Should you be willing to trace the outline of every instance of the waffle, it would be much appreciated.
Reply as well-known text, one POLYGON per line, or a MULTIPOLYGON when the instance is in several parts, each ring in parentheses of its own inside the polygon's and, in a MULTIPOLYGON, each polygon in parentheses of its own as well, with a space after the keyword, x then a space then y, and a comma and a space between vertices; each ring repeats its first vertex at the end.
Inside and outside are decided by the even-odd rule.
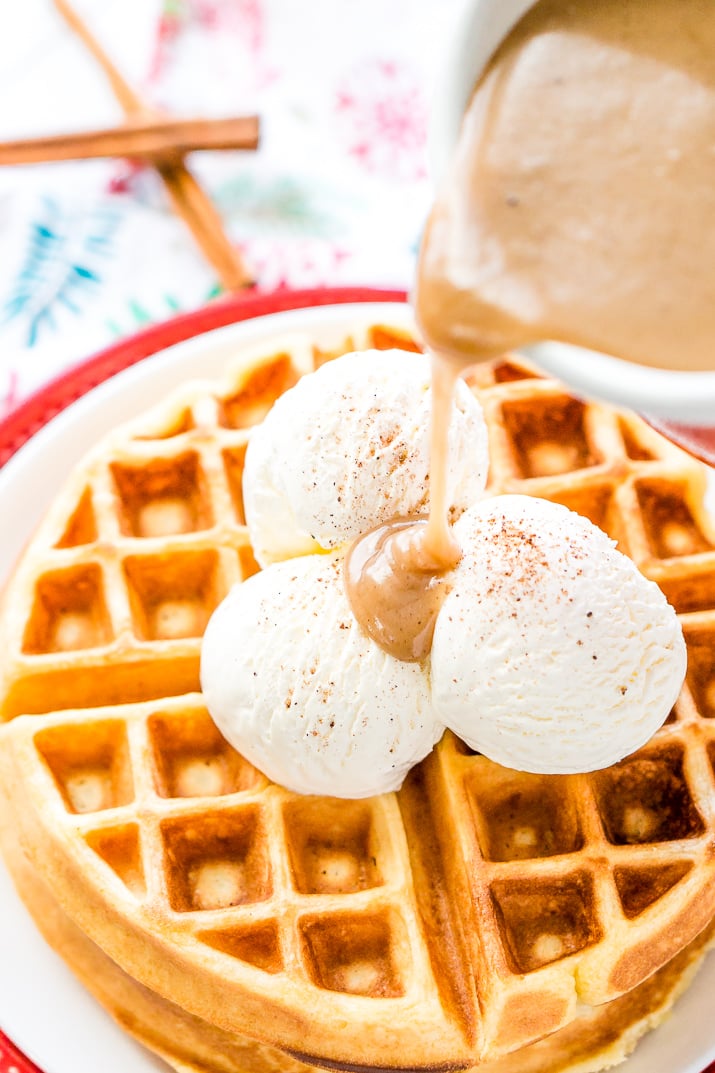
MULTIPOLYGON (((128 976, 68 918, 17 846, 12 831, 3 831, 3 851, 23 900, 51 946, 62 956, 75 974, 113 1016, 119 1025, 181 1073, 321 1073, 318 1067, 301 1063, 278 1050, 226 1032, 185 1012, 128 976)), ((702 955, 715 938, 715 925, 711 925, 663 968, 624 996, 588 1011, 562 1030, 524 1048, 476 1068, 481 1073, 591 1073, 619 1062, 645 1031, 659 1024, 700 966, 702 955)))
POLYGON ((490 435, 491 492, 522 492, 558 501, 593 519, 661 587, 680 615, 690 655, 687 682, 666 724, 641 752, 604 772, 547 778, 508 771, 471 752, 450 733, 396 794, 358 802, 295 796, 269 782, 224 743, 197 694, 200 636, 210 613, 232 585, 256 570, 243 517, 240 473, 251 427, 301 374, 347 349, 415 344, 399 330, 373 324, 326 348, 296 336, 244 352, 222 383, 188 385, 163 405, 106 438, 76 470, 25 553, 6 592, 2 620, 0 767, 6 817, 33 869, 67 917, 134 982, 213 1028, 288 1052, 298 1060, 343 1068, 441 1070, 490 1065, 550 1034, 571 1029, 588 1009, 629 995, 706 929, 715 913, 712 846, 715 805, 715 533, 704 509, 705 470, 634 416, 578 400, 528 365, 510 359, 474 371, 471 382, 483 405, 490 435))

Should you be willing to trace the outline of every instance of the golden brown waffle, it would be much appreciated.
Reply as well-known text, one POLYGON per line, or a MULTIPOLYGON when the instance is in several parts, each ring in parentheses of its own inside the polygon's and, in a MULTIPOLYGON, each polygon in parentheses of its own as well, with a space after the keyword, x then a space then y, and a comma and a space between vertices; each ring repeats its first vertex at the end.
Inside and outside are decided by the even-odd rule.
MULTIPOLYGON (((491 490, 532 493, 567 504, 605 528, 663 590, 681 615, 689 650, 689 677, 669 721, 645 749, 615 767, 589 776, 543 777, 510 772, 470 752, 450 733, 398 794, 357 802, 298 797, 270 784, 224 743, 208 717, 197 690, 200 637, 209 614, 231 585, 256 569, 243 523, 240 478, 249 428, 302 372, 331 357, 299 337, 243 354, 223 384, 190 385, 166 404, 107 438, 76 471, 18 566, 4 605, 0 768, 8 817, 30 862, 69 918, 134 979, 204 1022, 308 1058, 352 1067, 446 1069, 498 1058, 573 1023, 582 1010, 633 989, 703 931, 715 913, 712 846, 715 821, 715 536, 703 509, 704 470, 633 416, 581 402, 519 362, 502 362, 473 376, 490 429, 491 490)), ((400 332, 377 325, 342 348, 400 345, 400 332)))
MULTIPOLYGON (((181 1073, 319 1073, 318 1067, 301 1063, 278 1050, 226 1032, 187 1013, 128 976, 79 929, 59 907, 50 890, 19 851, 11 830, 3 831, 3 852, 23 899, 50 945, 62 956, 71 969, 125 1030, 156 1053, 181 1073)), ((713 942, 715 923, 661 969, 624 996, 583 1013, 568 1026, 542 1040, 478 1067, 478 1073, 585 1073, 611 1066, 627 1056, 643 1033, 660 1023, 700 966, 705 949, 713 942)))

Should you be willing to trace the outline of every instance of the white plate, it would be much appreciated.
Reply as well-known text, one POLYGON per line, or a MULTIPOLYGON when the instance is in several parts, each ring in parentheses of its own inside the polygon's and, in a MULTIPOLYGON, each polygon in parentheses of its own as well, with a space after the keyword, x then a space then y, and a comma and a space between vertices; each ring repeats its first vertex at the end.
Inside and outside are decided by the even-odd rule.
MULTIPOLYGON (((0 472, 0 516, 6 521, 0 530, 0 586, 61 482, 86 450, 113 424, 133 417, 187 378, 218 375, 228 358, 240 346, 288 331, 304 330, 328 346, 359 324, 380 321, 411 326, 410 310, 402 304, 381 303, 332 306, 279 313, 212 331, 177 345, 122 372, 74 403, 33 437, 0 472)), ((154 1073, 168 1068, 129 1038, 88 995, 57 956, 43 942, 0 865, 0 1028, 46 1073, 154 1073)), ((715 956, 710 955, 693 985, 678 1003, 673 1016, 641 1042, 634 1055, 619 1067, 619 1073, 700 1073, 715 1057, 715 1022, 712 1015, 712 996, 715 991, 715 956)))

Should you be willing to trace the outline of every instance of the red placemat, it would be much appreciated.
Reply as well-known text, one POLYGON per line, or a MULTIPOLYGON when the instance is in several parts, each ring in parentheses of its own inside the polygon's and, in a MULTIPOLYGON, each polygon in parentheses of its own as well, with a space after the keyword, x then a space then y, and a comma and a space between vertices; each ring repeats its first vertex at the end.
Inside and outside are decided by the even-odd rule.
MULTIPOLYGON (((226 325, 288 310, 338 304, 369 302, 400 302, 406 299, 405 292, 370 288, 325 288, 321 289, 241 295, 219 301, 201 309, 154 326, 119 342, 87 360, 50 382, 29 398, 0 423, 0 467, 45 424, 67 406, 96 386, 122 370, 174 344, 226 325)), ((685 429, 660 423, 658 429, 709 462, 715 462, 715 429, 699 430, 685 429)), ((40 1069, 20 1052, 0 1030, 0 1073, 43 1073, 40 1069)), ((702 1072, 715 1073, 715 1062, 702 1072)))

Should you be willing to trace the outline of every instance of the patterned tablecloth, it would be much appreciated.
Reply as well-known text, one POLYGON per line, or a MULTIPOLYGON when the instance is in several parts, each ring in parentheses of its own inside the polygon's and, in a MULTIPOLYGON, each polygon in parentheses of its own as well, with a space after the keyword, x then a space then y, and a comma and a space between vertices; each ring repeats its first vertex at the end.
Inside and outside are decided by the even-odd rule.
MULTIPOLYGON (((465 0, 311 0, 310 5, 282 0, 75 0, 75 6, 129 79, 148 101, 184 116, 260 112, 263 122, 262 146, 257 153, 194 154, 190 162, 220 209, 231 237, 241 248, 262 290, 351 283, 410 287, 418 238, 430 200, 426 138, 431 98, 445 48, 465 0)), ((108 343, 143 326, 206 303, 220 291, 215 274, 199 254, 183 223, 172 214, 153 170, 114 160, 0 169, 0 417, 35 387, 108 343)), ((0 139, 113 124, 122 118, 103 76, 47 0, 25 0, 12 6, 12 33, 0 34, 0 139)))

